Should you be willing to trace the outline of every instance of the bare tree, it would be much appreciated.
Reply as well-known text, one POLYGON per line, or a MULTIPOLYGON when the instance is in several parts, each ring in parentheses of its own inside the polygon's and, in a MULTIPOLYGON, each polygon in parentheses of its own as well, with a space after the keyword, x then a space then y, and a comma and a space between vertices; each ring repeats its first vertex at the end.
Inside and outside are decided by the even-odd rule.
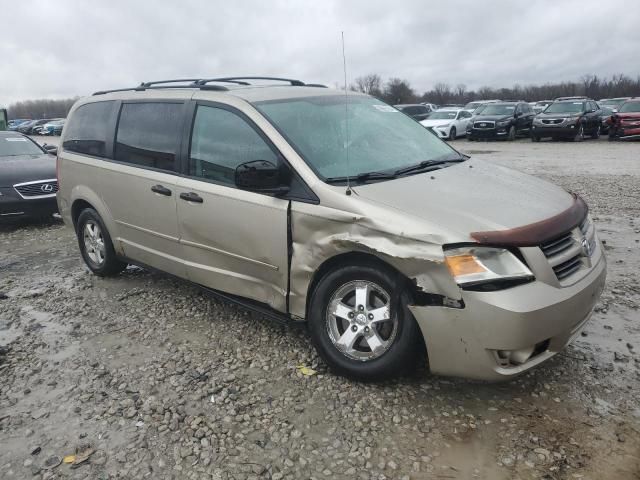
POLYGON ((369 75, 362 76, 355 79, 355 84, 351 86, 352 90, 378 97, 382 97, 382 78, 377 74, 367 74, 369 75))
POLYGON ((71 99, 54 100, 46 99, 30 100, 14 103, 8 107, 8 114, 9 118, 30 118, 34 119, 43 118, 61 118, 66 117, 70 109, 78 98, 69 98, 71 99))
POLYGON ((418 98, 408 81, 398 78, 391 78, 385 86, 382 99, 391 104, 398 104, 413 103, 417 102, 418 98))

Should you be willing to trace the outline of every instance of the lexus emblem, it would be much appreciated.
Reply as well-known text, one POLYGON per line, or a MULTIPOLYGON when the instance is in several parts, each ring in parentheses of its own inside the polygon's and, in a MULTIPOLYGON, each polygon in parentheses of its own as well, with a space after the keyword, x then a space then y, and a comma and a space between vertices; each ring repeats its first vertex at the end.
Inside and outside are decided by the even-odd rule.
POLYGON ((584 253, 586 257, 591 257, 592 253, 593 253, 592 248, 590 243, 586 237, 583 237, 581 241, 581 245, 584 253))
POLYGON ((481 123, 480 126, 485 127, 488 125, 485 123, 481 123))
POLYGON ((53 192, 54 188, 53 185, 49 184, 43 184, 40 188, 42 192, 49 193, 53 192))

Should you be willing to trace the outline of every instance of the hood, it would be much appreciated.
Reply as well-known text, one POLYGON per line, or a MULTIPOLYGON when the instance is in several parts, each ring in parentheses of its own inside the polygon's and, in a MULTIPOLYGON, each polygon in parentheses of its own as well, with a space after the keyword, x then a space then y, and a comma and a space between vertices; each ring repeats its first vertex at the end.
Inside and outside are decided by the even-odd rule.
POLYGON ((479 114, 473 116, 474 121, 503 121, 508 120, 513 118, 513 115, 485 115, 479 114))
POLYGON ((568 118, 579 117, 583 114, 580 112, 569 112, 549 113, 541 112, 536 115, 536 119, 547 119, 568 118))
POLYGON ((431 127, 445 125, 449 124, 455 121, 454 119, 435 119, 433 120, 427 119, 420 122, 423 125, 427 127, 431 127))
POLYGON ((550 218, 567 209, 573 204, 573 197, 562 188, 532 176, 507 168, 472 159, 443 169, 393 180, 354 187, 355 191, 361 198, 396 209, 422 219, 436 228, 448 231, 457 237, 447 241, 472 241, 469 236, 470 232, 508 229, 522 226, 550 218))
POLYGON ((56 158, 51 155, 44 154, 42 155, 26 155, 6 157, 0 157, 0 187, 9 187, 19 183, 56 178, 56 158))

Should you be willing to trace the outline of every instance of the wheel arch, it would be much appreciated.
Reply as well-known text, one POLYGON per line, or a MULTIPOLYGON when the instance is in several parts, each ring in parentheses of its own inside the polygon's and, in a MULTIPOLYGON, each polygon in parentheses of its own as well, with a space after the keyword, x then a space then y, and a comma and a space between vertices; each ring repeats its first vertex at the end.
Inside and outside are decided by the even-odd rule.
POLYGON ((92 208, 99 214, 111 237, 116 253, 122 254, 120 243, 118 240, 118 229, 110 210, 107 206, 97 194, 86 187, 79 185, 74 188, 71 195, 72 199, 71 204, 71 218, 74 230, 77 230, 77 220, 82 211, 87 208, 92 208))

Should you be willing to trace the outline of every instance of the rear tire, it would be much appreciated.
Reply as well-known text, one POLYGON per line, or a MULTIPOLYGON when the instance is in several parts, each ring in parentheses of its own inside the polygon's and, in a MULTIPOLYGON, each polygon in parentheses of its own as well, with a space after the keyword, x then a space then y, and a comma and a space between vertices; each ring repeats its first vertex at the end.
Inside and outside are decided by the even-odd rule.
POLYGON ((539 136, 533 135, 531 137, 531 141, 534 142, 540 142, 541 138, 539 136))
POLYGON ((406 372, 414 363, 421 333, 416 322, 408 308, 410 298, 397 274, 374 265, 346 265, 330 272, 321 279, 312 295, 309 311, 309 329, 313 343, 319 354, 333 371, 343 376, 366 381, 380 380, 398 376, 406 372))
POLYGON ((89 269, 95 274, 103 277, 116 275, 126 268, 127 264, 119 260, 116 255, 111 238, 99 214, 92 208, 87 208, 79 214, 76 226, 76 232, 81 253, 84 260, 89 269))

